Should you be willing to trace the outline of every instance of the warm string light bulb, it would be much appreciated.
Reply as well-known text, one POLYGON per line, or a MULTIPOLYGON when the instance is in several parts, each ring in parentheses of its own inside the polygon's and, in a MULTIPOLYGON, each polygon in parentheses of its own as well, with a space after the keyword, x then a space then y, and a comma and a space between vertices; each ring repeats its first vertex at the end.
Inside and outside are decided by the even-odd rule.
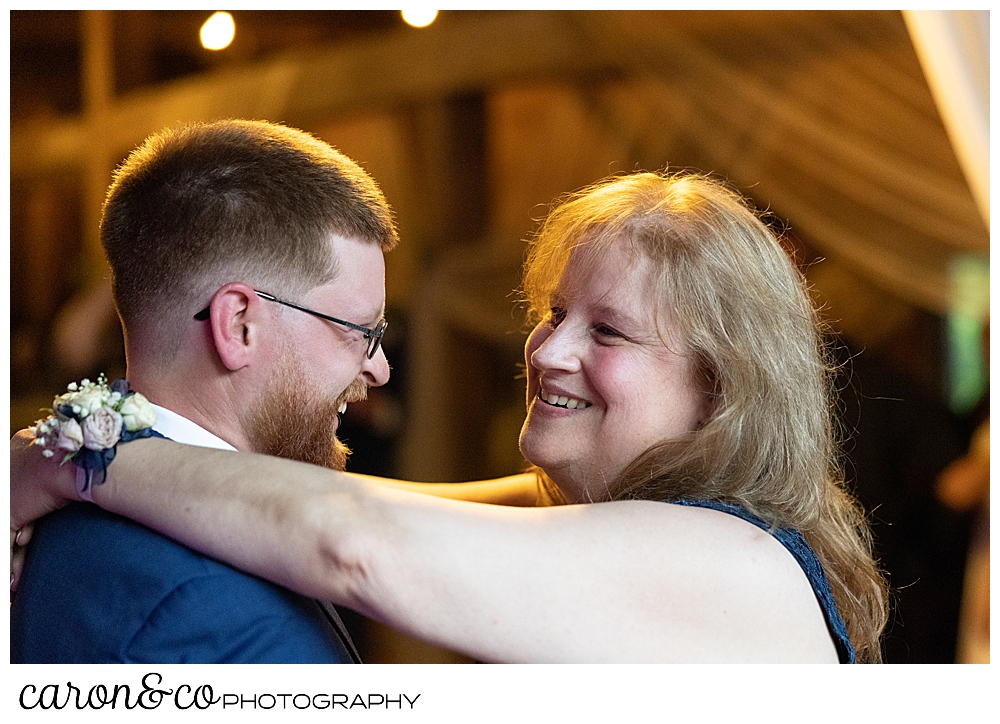
POLYGON ((229 46, 235 36, 235 23, 231 14, 224 11, 218 11, 209 17, 202 26, 200 32, 200 37, 203 47, 210 50, 220 50, 229 46))
POLYGON ((424 9, 403 9, 401 13, 403 20, 408 24, 413 27, 421 28, 430 25, 436 18, 438 14, 438 10, 424 9))

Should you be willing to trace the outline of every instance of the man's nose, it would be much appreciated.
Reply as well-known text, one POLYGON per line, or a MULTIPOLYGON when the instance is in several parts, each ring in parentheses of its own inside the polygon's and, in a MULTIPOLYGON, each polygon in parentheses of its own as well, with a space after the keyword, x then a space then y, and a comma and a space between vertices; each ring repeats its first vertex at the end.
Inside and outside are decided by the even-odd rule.
POLYGON ((389 380, 390 374, 390 370, 387 359, 385 355, 384 348, 380 345, 372 359, 365 356, 361 371, 361 377, 368 386, 375 387, 382 386, 389 380))

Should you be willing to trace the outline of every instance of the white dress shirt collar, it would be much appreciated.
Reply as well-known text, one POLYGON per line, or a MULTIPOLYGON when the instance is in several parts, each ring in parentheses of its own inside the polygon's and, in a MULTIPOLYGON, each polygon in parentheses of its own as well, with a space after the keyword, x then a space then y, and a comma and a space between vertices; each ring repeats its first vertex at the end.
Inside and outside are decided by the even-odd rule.
POLYGON ((152 404, 157 418, 153 429, 168 438, 179 443, 210 448, 235 451, 235 447, 188 419, 178 414, 160 406, 152 404))

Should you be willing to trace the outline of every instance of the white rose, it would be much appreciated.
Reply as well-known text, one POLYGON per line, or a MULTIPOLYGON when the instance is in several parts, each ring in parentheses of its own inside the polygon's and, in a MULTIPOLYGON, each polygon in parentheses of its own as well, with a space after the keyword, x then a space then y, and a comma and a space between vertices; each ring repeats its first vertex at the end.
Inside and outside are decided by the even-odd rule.
POLYGON ((105 391, 99 387, 94 386, 85 389, 77 393, 71 397, 71 403, 74 407, 74 412, 77 407, 81 410, 78 414, 82 417, 92 414, 102 407, 106 401, 105 391))
POLYGON ((84 436, 83 431, 79 423, 74 419, 70 419, 59 426, 58 435, 55 441, 55 447, 73 453, 79 450, 84 441, 84 436))
POLYGON ((131 432, 153 426, 156 421, 155 412, 148 400, 140 393, 135 393, 125 399, 120 408, 120 412, 123 418, 126 430, 131 432))
POLYGON ((108 407, 100 407, 85 418, 82 426, 84 446, 89 449, 96 450, 113 447, 120 439, 122 427, 122 415, 108 407))

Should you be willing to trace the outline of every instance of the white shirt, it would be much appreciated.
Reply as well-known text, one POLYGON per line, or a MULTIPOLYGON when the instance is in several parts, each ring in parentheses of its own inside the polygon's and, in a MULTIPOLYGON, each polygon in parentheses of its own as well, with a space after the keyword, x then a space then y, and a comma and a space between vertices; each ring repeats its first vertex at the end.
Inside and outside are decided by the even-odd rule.
POLYGON ((155 431, 176 442, 184 444, 217 449, 235 451, 236 448, 212 433, 186 418, 165 408, 151 403, 156 415, 156 424, 152 427, 155 431))

